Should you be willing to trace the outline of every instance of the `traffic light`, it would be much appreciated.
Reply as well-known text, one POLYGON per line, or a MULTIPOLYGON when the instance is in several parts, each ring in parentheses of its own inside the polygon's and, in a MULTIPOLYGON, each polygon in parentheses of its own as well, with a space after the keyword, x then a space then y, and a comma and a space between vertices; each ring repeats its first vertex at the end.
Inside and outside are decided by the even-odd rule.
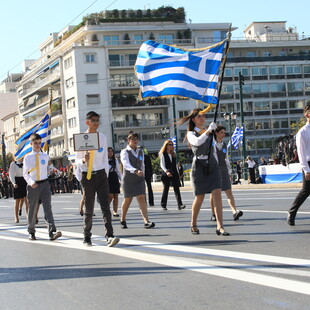
POLYGON ((244 77, 239 70, 239 85, 241 85, 239 86, 244 85, 244 77))

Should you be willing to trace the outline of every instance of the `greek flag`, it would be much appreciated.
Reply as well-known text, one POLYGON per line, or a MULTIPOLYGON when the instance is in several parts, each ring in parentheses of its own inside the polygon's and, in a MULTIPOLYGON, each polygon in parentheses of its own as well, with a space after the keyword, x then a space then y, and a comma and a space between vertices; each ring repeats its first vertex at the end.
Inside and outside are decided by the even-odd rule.
POLYGON ((49 128, 50 118, 50 116, 48 112, 40 122, 25 133, 15 142, 19 149, 18 150, 15 154, 15 158, 18 159, 22 158, 28 153, 32 151, 32 147, 31 147, 29 139, 31 135, 31 134, 36 133, 40 135, 42 139, 41 148, 42 148, 50 144, 50 138, 51 132, 49 128))
POLYGON ((217 89, 221 64, 226 40, 214 46, 204 49, 186 51, 182 49, 162 44, 150 40, 143 43, 137 56, 135 67, 140 86, 142 98, 160 97, 169 96, 178 96, 192 98, 206 103, 213 104, 218 104, 218 91, 217 89))
POLYGON ((230 140, 227 147, 231 147, 231 143, 233 145, 234 149, 238 149, 239 145, 239 143, 242 143, 243 135, 243 125, 240 129, 237 125, 233 134, 232 133, 231 142, 230 140))
POLYGON ((175 150, 176 148, 176 136, 173 137, 169 139, 173 142, 174 148, 175 150))

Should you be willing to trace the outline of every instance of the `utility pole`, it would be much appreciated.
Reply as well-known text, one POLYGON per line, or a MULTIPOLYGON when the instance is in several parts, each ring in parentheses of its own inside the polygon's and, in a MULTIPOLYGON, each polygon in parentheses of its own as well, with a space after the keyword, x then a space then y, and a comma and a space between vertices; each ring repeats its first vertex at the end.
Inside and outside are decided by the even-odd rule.
MULTIPOLYGON (((243 135, 242 144, 243 156, 244 168, 246 168, 246 162, 245 164, 246 154, 246 147, 245 128, 244 119, 243 100, 243 93, 244 77, 239 70, 239 82, 240 100, 240 107, 241 121, 241 125, 243 128, 243 135)), ((244 178, 246 181, 247 177, 247 171, 248 170, 244 169, 244 178)))

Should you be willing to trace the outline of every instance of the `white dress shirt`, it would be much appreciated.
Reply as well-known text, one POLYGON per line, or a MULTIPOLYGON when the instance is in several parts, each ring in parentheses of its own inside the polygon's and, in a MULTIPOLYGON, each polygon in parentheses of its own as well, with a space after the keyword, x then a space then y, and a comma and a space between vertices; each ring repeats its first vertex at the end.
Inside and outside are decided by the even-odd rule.
MULTIPOLYGON (((96 171, 100 170, 105 169, 106 174, 108 175, 109 171, 108 159, 108 155, 107 148, 108 148, 107 143, 107 139, 105 135, 101 133, 97 133, 99 134, 99 149, 95 150, 92 171, 96 171)), ((83 163, 83 160, 85 156, 86 152, 84 151, 81 151, 77 152, 77 165, 81 170, 83 172, 87 172, 88 170, 88 166, 87 162, 83 163)))
POLYGON ((256 164, 257 163, 253 160, 249 160, 245 162, 248 164, 248 168, 254 168, 256 164))
MULTIPOLYGON (((163 170, 166 174, 167 170, 165 162, 165 158, 163 154, 160 154, 160 165, 162 170, 163 170)), ((172 154, 167 154, 169 157, 171 164, 172 162, 172 154)), ((178 167, 177 170, 178 172, 178 167)))
POLYGON ((9 172, 9 178, 12 183, 12 184, 16 184, 15 177, 23 177, 23 168, 21 168, 14 162, 13 161, 10 165, 9 172))
POLYGON ((302 127, 298 132, 296 136, 296 142, 298 155, 300 164, 301 164, 302 168, 305 173, 310 173, 310 169, 308 163, 309 160, 310 162, 310 124, 308 123, 302 127))
MULTIPOLYGON (((120 166, 119 162, 117 158, 115 158, 115 172, 117 173, 119 181, 121 181, 122 177, 122 174, 120 170, 120 166)), ((110 170, 112 167, 113 166, 109 164, 109 172, 110 170)))
MULTIPOLYGON (((120 155, 120 159, 123 165, 123 168, 128 171, 132 173, 136 173, 134 172, 138 169, 137 168, 132 166, 129 160, 128 152, 126 151, 130 151, 137 159, 139 155, 139 151, 142 149, 140 148, 135 149, 137 150, 132 149, 128 144, 127 147, 121 151, 120 155)), ((143 156, 142 161, 142 166, 141 171, 142 169, 143 173, 145 172, 144 159, 144 153, 142 152, 143 156)))
POLYGON ((50 159, 49 155, 40 151, 39 153, 32 151, 24 157, 23 166, 23 176, 27 183, 27 184, 31 186, 37 181, 44 180, 48 178, 48 163, 50 159), (38 180, 36 178, 36 173, 37 173, 35 168, 36 166, 36 154, 39 154, 39 161, 40 175, 40 179, 38 180))

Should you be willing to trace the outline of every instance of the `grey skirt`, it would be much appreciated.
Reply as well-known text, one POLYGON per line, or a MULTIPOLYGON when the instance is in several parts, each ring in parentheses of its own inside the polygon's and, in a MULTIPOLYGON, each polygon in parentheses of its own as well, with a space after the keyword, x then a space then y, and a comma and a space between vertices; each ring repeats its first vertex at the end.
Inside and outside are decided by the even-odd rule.
POLYGON ((196 161, 194 161, 192 167, 191 178, 194 191, 194 193, 197 197, 197 195, 212 193, 211 192, 216 189, 221 189, 221 178, 220 169, 217 163, 212 165, 212 163, 210 166, 208 175, 205 174, 204 167, 203 167, 196 161))
POLYGON ((228 171, 227 166, 223 167, 224 166, 220 166, 221 178, 222 183, 221 187, 222 191, 230 190, 232 188, 231 185, 230 177, 228 171))
POLYGON ((133 197, 145 194, 146 189, 145 186, 145 180, 144 176, 140 177, 135 174, 127 173, 125 173, 123 177, 122 182, 121 184, 124 197, 125 198, 133 197))

